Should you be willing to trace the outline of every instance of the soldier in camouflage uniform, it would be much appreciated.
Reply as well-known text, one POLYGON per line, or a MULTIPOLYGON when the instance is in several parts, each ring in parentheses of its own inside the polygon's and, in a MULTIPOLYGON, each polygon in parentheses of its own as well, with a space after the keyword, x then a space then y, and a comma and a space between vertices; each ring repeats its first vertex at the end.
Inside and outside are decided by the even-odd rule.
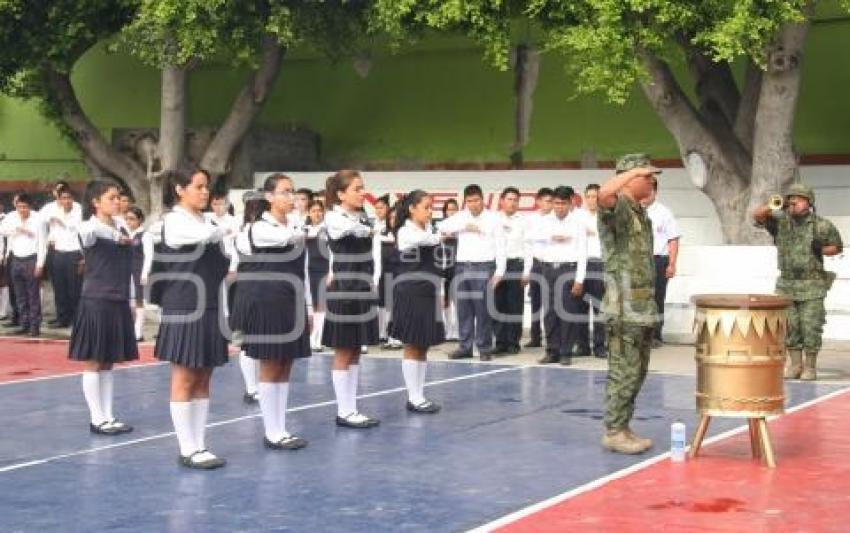
POLYGON ((614 452, 632 454, 641 453, 652 447, 652 440, 636 436, 628 426, 634 411, 635 401, 647 374, 653 331, 658 319, 654 293, 655 264, 653 254, 653 234, 650 220, 640 202, 651 194, 658 170, 651 168, 649 157, 644 154, 631 154, 620 159, 617 164, 617 175, 602 185, 598 195, 598 227, 604 255, 606 289, 602 309, 606 317, 606 331, 609 344, 609 366, 606 391, 605 433, 602 439, 602 446, 614 452))
POLYGON ((784 377, 792 379, 815 380, 817 355, 821 345, 825 315, 824 300, 834 278, 834 274, 823 269, 823 257, 841 253, 843 246, 840 235, 832 223, 814 212, 815 196, 811 187, 801 183, 793 183, 787 192, 783 209, 773 211, 767 206, 758 207, 753 214, 757 226, 765 228, 773 237, 777 248, 780 276, 777 281, 776 292, 793 300, 787 311, 788 321, 788 333, 786 339, 789 361, 784 377), (805 350, 805 363, 802 359, 805 350))

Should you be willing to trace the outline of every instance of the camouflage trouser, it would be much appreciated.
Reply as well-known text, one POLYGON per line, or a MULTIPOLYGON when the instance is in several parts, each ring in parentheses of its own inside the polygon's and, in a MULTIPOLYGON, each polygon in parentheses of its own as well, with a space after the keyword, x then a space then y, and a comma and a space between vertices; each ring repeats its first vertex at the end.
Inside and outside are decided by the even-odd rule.
POLYGON ((786 347, 791 348, 802 349, 808 352, 820 350, 822 341, 823 326, 825 322, 825 313, 824 302, 822 298, 807 300, 792 300, 791 305, 787 308, 788 330, 786 341, 786 347))
POLYGON ((636 398, 644 382, 648 369, 653 327, 618 321, 610 321, 605 325, 609 346, 608 371, 606 391, 606 409, 604 422, 607 429, 622 429, 628 426, 633 414, 636 398))

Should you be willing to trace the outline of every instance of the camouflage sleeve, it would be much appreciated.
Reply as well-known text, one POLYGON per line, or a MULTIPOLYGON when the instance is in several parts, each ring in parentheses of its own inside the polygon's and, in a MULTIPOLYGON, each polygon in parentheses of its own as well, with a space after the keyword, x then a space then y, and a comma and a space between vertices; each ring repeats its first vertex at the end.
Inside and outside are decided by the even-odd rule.
POLYGON ((628 217, 629 205, 629 200, 622 194, 618 194, 616 204, 611 208, 604 208, 600 207, 598 211, 598 226, 600 227, 605 226, 613 230, 619 225, 618 222, 628 217))
POLYGON ((843 243, 839 232, 832 222, 826 219, 820 219, 818 225, 818 240, 821 241, 824 246, 837 246, 841 251, 843 248, 843 243))

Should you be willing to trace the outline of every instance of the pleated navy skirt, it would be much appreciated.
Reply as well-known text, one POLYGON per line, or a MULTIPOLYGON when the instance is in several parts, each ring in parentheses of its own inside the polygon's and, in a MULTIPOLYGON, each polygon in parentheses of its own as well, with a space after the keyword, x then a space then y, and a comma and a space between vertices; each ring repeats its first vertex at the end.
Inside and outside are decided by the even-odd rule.
POLYGON ((390 336, 404 343, 419 347, 428 347, 442 344, 445 340, 445 328, 442 319, 441 305, 436 293, 427 295, 416 295, 406 294, 402 285, 395 286, 394 303, 391 314, 391 322, 388 327, 388 332, 390 336))
POLYGON ((219 309, 205 309, 197 320, 189 320, 191 311, 182 311, 164 310, 154 351, 155 355, 158 359, 191 368, 212 368, 226 364, 228 360, 228 342, 222 332, 219 309))
POLYGON ((343 300, 330 298, 327 302, 327 309, 321 343, 328 347, 359 347, 365 345, 374 345, 378 343, 379 333, 377 314, 377 308, 374 301, 352 300, 343 300))
POLYGON ((306 306, 300 317, 294 316, 295 310, 288 308, 274 307, 258 299, 240 304, 240 321, 244 335, 242 347, 248 357, 263 360, 287 360, 311 356, 310 340, 306 306))
POLYGON ((89 298, 82 297, 79 302, 77 313, 73 324, 69 347, 69 359, 80 361, 96 361, 106 363, 118 363, 138 359, 138 350, 129 302, 89 298))

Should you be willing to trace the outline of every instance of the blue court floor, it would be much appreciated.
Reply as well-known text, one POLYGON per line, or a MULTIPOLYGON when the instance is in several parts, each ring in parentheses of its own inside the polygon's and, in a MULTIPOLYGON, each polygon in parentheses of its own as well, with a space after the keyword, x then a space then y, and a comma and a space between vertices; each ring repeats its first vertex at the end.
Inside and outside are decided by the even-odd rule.
MULTIPOLYGON (((605 380, 604 372, 552 367, 522 367, 436 361, 429 366, 427 395, 444 406, 437 416, 408 414, 399 359, 363 358, 359 409, 382 420, 380 428, 363 431, 335 427, 329 357, 316 356, 296 364, 290 395, 289 430, 311 441, 309 447, 295 452, 266 450, 262 445, 262 424, 257 407, 242 404, 242 383, 235 363, 215 372, 207 446, 229 461, 225 468, 209 472, 180 469, 168 408, 169 370, 166 364, 125 369, 115 373, 116 413, 137 430, 118 439, 91 435, 78 375, 0 386, 0 531, 171 531, 179 533, 221 531, 457 531, 469 529, 667 451, 670 423, 677 419, 687 422, 689 435, 695 426, 694 381, 692 377, 650 374, 639 400, 634 429, 656 440, 652 453, 632 458, 608 453, 599 447, 605 380)), ((835 390, 835 386, 789 382, 787 389, 789 407, 835 390)), ((741 419, 715 419, 710 432, 717 433, 742 425, 741 419)))

